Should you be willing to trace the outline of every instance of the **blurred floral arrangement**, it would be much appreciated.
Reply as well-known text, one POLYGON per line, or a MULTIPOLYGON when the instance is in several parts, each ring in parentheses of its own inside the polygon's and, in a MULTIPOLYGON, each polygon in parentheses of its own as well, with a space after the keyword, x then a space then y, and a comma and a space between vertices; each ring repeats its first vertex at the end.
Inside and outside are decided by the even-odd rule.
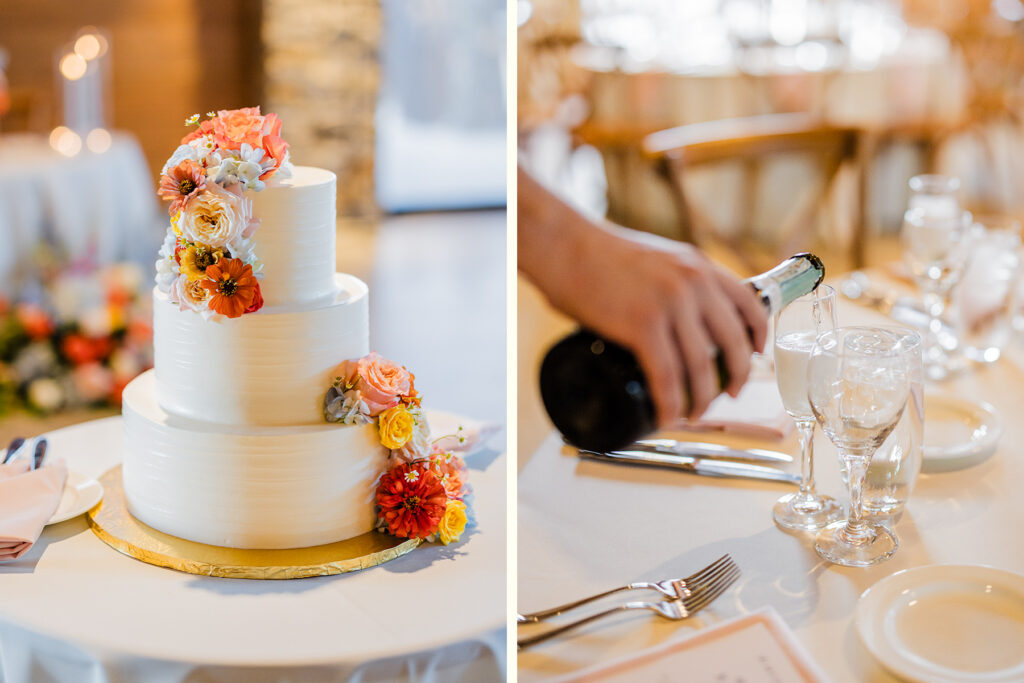
POLYGON ((468 525, 472 525, 472 492, 467 481, 468 472, 464 461, 453 452, 468 445, 461 426, 457 432, 431 441, 429 426, 420 406, 421 398, 415 387, 415 377, 411 372, 374 352, 358 359, 346 360, 337 367, 334 380, 324 399, 324 413, 326 421, 351 425, 376 424, 379 440, 388 451, 389 467, 379 481, 375 496, 378 530, 398 537, 423 539, 446 544, 458 541, 468 525))
POLYGON ((139 296, 144 276, 142 269, 135 264, 118 264, 97 269, 70 268, 49 276, 35 295, 15 303, 0 296, 0 416, 18 407, 45 414, 76 407, 119 406, 123 389, 132 378, 152 366, 151 296, 139 296))
POLYGON ((156 265, 156 285, 182 310, 193 310, 208 319, 222 316, 233 318, 259 310, 264 305, 259 283, 261 267, 251 239, 259 226, 259 218, 253 215, 253 200, 245 196, 248 191, 261 192, 271 178, 289 178, 292 170, 287 144, 280 136, 282 121, 274 114, 261 115, 259 107, 208 112, 208 118, 200 123, 198 113, 188 118, 185 125, 197 127, 186 135, 162 169, 158 193, 160 198, 169 202, 170 226, 156 265))

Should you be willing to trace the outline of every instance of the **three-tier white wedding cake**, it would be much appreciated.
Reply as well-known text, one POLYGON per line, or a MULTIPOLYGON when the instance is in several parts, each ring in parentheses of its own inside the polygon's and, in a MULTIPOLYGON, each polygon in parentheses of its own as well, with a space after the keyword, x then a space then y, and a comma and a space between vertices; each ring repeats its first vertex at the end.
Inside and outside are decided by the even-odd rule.
POLYGON ((170 202, 167 235, 157 261, 154 300, 154 368, 132 381, 123 393, 124 452, 123 488, 131 515, 161 532, 209 545, 251 549, 286 549, 333 543, 376 530, 399 537, 451 543, 459 540, 473 516, 465 463, 453 452, 467 443, 462 432, 432 439, 412 372, 368 350, 368 287, 356 277, 335 272, 335 175, 327 170, 292 166, 279 119, 255 107, 215 112, 200 124, 198 114, 185 122, 192 127, 161 171, 159 197, 170 202))
POLYGON ((260 287, 265 306, 251 314, 213 320, 174 302, 159 287, 154 290, 155 367, 134 380, 124 391, 124 489, 130 513, 153 528, 186 539, 219 546, 274 549, 310 546, 347 539, 374 529, 373 485, 386 466, 385 453, 373 424, 340 427, 324 421, 323 398, 339 360, 368 354, 368 287, 356 277, 335 272, 335 174, 312 167, 295 167, 290 176, 254 194, 252 214, 261 220, 251 244, 262 267, 260 287))

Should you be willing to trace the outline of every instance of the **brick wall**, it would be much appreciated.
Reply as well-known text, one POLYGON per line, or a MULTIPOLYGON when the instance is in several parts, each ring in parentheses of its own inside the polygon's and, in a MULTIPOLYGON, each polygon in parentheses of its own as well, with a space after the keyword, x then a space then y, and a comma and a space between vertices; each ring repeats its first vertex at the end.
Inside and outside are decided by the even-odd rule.
POLYGON ((284 135, 291 145, 293 161, 297 164, 324 167, 339 175, 338 204, 340 216, 371 217, 377 213, 373 189, 374 123, 380 74, 378 55, 381 31, 381 12, 379 0, 264 0, 262 34, 264 61, 264 88, 267 111, 277 112, 284 122, 284 135))

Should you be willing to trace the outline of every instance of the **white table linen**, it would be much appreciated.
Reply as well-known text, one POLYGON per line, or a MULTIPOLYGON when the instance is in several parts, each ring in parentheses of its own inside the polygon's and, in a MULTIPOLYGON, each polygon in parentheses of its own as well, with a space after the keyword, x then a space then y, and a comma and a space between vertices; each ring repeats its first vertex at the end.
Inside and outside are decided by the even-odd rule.
MULTIPOLYGON (((968 469, 940 474, 922 474, 897 529, 901 547, 892 559, 869 569, 845 568, 827 564, 816 555, 810 537, 784 532, 773 525, 770 508, 779 496, 796 488, 761 482, 705 478, 651 468, 632 468, 578 459, 551 433, 521 472, 518 484, 518 606, 521 612, 537 610, 632 581, 683 577, 728 552, 744 572, 738 583, 692 621, 672 622, 645 614, 619 616, 518 654, 519 680, 530 681, 570 672, 693 633, 695 629, 768 606, 774 607, 829 676, 838 683, 893 681, 858 640, 852 618, 859 594, 880 579, 902 569, 940 563, 983 564, 1024 574, 1024 548, 1019 539, 1024 517, 1024 423, 1016 419, 1022 394, 1021 367, 1006 359, 938 386, 940 390, 993 403, 1007 420, 998 451, 989 460, 968 469)), ((819 490, 846 502, 835 449, 819 431, 816 437, 816 471, 819 490)), ((840 324, 893 324, 878 314, 843 301, 839 311, 840 324)), ((797 453, 796 437, 791 435, 781 443, 722 438, 722 442, 740 446, 764 446, 797 453)))
POLYGON ((18 276, 25 276, 34 250, 42 242, 46 242, 72 260, 87 258, 99 266, 122 260, 150 261, 158 248, 166 216, 161 216, 156 197, 156 188, 141 148, 133 136, 125 133, 114 133, 108 150, 101 153, 90 152, 86 146, 74 157, 66 157, 53 150, 43 136, 21 135, 0 135, 0 295, 11 295, 18 276))
MULTIPOLYGON (((499 436, 467 458, 478 524, 457 546, 425 546, 382 566, 346 575, 282 581, 241 580, 198 576, 153 566, 122 555, 96 538, 82 517, 47 528, 34 548, 19 560, 0 565, 0 680, 10 683, 39 680, 101 683, 127 681, 174 683, 205 681, 502 681, 505 669, 505 461, 499 436)), ((96 477, 120 461, 120 416, 81 424, 50 433, 51 450, 64 456, 72 470, 96 477)), ((455 419, 430 416, 439 433, 454 426, 455 419)))

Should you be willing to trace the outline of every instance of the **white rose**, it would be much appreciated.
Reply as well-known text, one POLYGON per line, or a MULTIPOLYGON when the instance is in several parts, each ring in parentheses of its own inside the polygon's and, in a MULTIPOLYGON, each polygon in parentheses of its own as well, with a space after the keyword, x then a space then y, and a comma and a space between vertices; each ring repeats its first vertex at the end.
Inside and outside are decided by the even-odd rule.
POLYGON ((227 190, 216 183, 208 183, 205 190, 191 200, 181 215, 178 225, 186 241, 199 243, 214 247, 224 247, 240 239, 248 229, 252 216, 252 201, 227 190))
POLYGON ((189 310, 201 313, 208 309, 209 291, 202 287, 199 280, 192 280, 185 275, 181 275, 174 280, 167 295, 170 301, 178 305, 180 310, 184 311, 189 310))

